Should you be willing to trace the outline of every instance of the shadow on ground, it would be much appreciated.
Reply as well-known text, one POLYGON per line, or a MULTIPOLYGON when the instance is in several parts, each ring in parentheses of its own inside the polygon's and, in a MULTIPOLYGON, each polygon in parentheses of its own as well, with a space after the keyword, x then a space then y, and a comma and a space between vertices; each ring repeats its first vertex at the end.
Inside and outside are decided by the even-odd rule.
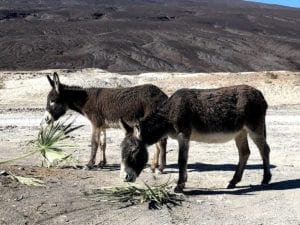
MULTIPOLYGON (((188 164, 188 172, 199 172, 220 171, 235 171, 236 169, 237 164, 212 164, 198 163, 194 163, 192 164, 188 164)), ((263 168, 262 164, 253 164, 249 165, 246 165, 245 169, 248 170, 256 170, 263 169, 263 168)), ((178 165, 176 164, 171 164, 166 166, 167 169, 178 169, 178 165)), ((165 171, 168 173, 177 173, 177 171, 165 171)), ((270 165, 271 170, 272 169, 277 167, 274 165, 270 165)))
POLYGON ((293 180, 288 180, 275 182, 268 185, 257 185, 243 186, 239 186, 238 185, 236 189, 197 189, 184 191, 184 194, 189 196, 200 195, 213 195, 224 194, 239 195, 243 195, 252 194, 256 192, 265 191, 275 191, 273 190, 280 191, 294 189, 299 189, 300 187, 300 179, 295 179, 293 180))

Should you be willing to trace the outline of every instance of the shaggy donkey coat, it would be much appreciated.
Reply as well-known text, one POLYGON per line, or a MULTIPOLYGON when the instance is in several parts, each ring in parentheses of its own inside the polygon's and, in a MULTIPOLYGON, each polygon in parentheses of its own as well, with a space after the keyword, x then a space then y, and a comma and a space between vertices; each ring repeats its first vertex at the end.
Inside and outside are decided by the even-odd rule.
POLYGON ((227 188, 234 188, 237 183, 241 180, 244 169, 250 153, 247 137, 249 135, 259 149, 263 162, 264 173, 262 183, 267 184, 271 179, 269 156, 270 150, 266 140, 266 132, 265 119, 267 107, 267 103, 260 91, 252 87, 244 85, 213 89, 181 89, 175 92, 167 101, 163 107, 150 114, 139 122, 137 126, 132 129, 122 120, 123 126, 128 131, 122 143, 122 167, 126 174, 125 181, 134 181, 142 170, 146 162, 147 156, 146 146, 154 143, 163 137, 167 135, 178 140, 179 148, 178 162, 179 170, 179 177, 176 191, 182 191, 187 180, 187 166, 190 140, 211 143, 222 143, 234 139, 239 152, 239 162, 234 175, 227 188))
MULTIPOLYGON (((99 145, 101 151, 99 167, 106 164, 106 157, 105 153, 106 145, 106 128, 111 127, 119 127, 119 121, 121 117, 130 122, 133 123, 149 115, 160 107, 168 98, 166 94, 161 91, 158 87, 148 84, 126 88, 83 88, 75 86, 70 86, 60 83, 57 73, 54 73, 52 80, 49 75, 47 77, 52 88, 48 95, 47 100, 45 119, 48 123, 56 120, 62 116, 69 109, 73 110, 83 115, 89 119, 92 125, 91 154, 87 167, 89 168, 94 167, 97 150, 99 145)), ((160 170, 162 171, 166 163, 165 153, 166 145, 166 138, 158 140, 157 151, 153 162, 152 169, 157 168, 159 152, 161 152, 160 161, 160 170)))

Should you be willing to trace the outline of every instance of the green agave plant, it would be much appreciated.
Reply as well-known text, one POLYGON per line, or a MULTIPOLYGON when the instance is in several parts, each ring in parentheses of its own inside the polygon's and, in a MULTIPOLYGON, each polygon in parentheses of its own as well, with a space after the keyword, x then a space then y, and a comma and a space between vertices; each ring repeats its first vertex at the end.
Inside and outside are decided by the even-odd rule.
POLYGON ((32 141, 33 145, 32 150, 26 154, 12 159, 0 161, 0 164, 8 163, 22 159, 30 156, 34 154, 39 153, 43 158, 44 163, 45 162, 47 167, 50 167, 62 162, 71 161, 75 161, 75 160, 72 154, 69 154, 64 151, 66 148, 71 149, 75 147, 71 145, 65 141, 70 138, 69 134, 83 126, 84 125, 74 126, 74 120, 70 121, 68 117, 66 120, 60 121, 50 124, 46 126, 41 126, 41 127, 36 140, 32 141))
POLYGON ((67 122, 68 119, 64 121, 60 121, 51 124, 45 127, 41 127, 36 141, 34 141, 34 147, 42 156, 48 167, 52 166, 60 162, 69 160, 70 161, 74 161, 72 154, 68 154, 62 150, 67 148, 71 149, 73 146, 63 141, 70 138, 69 134, 74 131, 83 126, 84 125, 73 126, 74 122, 75 121, 67 122))

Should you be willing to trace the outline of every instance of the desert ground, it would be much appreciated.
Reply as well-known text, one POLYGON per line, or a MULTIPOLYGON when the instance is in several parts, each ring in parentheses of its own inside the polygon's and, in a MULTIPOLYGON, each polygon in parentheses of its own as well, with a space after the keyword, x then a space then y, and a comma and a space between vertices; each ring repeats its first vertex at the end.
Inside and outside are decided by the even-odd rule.
MULTIPOLYGON (((300 225, 300 160, 299 156, 300 138, 300 72, 277 71, 271 72, 221 73, 147 73, 122 75, 97 69, 85 69, 83 70, 56 70, 61 76, 61 82, 71 85, 109 87, 123 87, 149 83, 157 85, 169 95, 179 88, 185 87, 194 88, 211 88, 239 84, 246 84, 256 87, 262 91, 269 104, 267 116, 267 139, 271 149, 271 171, 273 175, 271 183, 265 186, 261 186, 262 174, 262 162, 257 149, 250 140, 251 154, 242 180, 235 189, 226 189, 227 184, 232 177, 238 158, 238 153, 233 141, 223 144, 210 144, 191 142, 189 159, 188 176, 185 192, 185 200, 182 205, 169 209, 165 206, 160 210, 149 210, 147 203, 126 207, 122 204, 114 204, 106 202, 97 202, 84 196, 83 192, 102 187, 128 185, 119 178, 120 144, 124 134, 121 129, 109 129, 107 133, 107 156, 108 164, 104 169, 85 170, 69 168, 49 168, 41 167, 41 158, 35 156, 0 166, 0 171, 9 171, 17 175, 38 178, 45 182, 46 187, 33 187, 25 186, 0 175, 0 225, 43 224, 108 224, 112 225, 123 224, 237 224, 289 224, 300 225)), ((36 138, 44 112, 47 93, 51 89, 45 75, 54 73, 52 69, 41 71, 0 71, 0 160, 14 158, 28 151, 28 142, 36 138)), ((170 178, 175 185, 177 177, 177 142, 169 138, 167 149, 167 167, 164 174, 152 173, 146 167, 136 182, 142 186, 143 181, 153 185, 165 182, 170 178)), ((76 123, 85 126, 72 134, 72 140, 77 147, 76 157, 80 160, 79 165, 87 163, 90 152, 90 124, 84 117, 71 112, 67 112, 76 118, 76 123)), ((153 153, 153 147, 149 147, 149 154, 153 153)))

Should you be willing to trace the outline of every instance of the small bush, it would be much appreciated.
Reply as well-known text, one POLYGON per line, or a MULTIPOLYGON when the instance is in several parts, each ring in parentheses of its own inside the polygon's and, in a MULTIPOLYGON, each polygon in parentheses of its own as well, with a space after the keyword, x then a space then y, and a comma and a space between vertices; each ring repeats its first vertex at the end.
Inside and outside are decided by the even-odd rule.
POLYGON ((273 73, 274 72, 267 72, 266 75, 268 78, 273 79, 278 79, 278 75, 273 73))

